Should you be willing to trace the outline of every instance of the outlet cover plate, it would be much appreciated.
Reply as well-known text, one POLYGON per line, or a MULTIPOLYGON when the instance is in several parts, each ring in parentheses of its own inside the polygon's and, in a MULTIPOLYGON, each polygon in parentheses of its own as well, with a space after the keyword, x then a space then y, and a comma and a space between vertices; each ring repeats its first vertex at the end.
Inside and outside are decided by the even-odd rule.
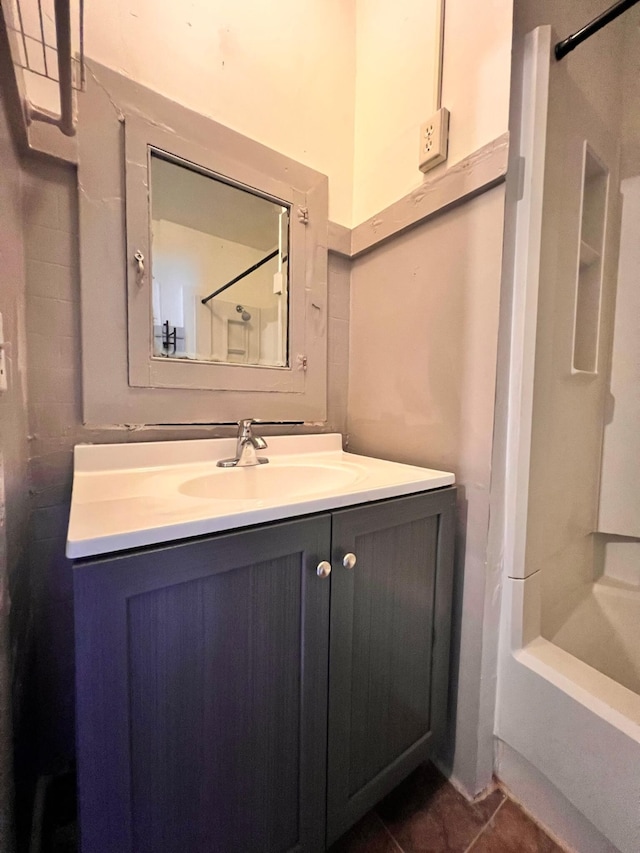
POLYGON ((420 126, 419 167, 421 171, 426 172, 447 159, 448 151, 449 119, 449 111, 445 108, 441 108, 420 126))

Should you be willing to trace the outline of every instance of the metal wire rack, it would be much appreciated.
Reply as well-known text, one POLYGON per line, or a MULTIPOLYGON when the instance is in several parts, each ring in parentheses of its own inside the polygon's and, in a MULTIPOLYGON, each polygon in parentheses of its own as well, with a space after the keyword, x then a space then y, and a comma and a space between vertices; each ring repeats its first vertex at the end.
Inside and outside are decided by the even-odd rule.
POLYGON ((84 66, 84 0, 0 0, 3 15, 9 38, 13 63, 25 73, 58 84, 60 96, 60 115, 36 107, 30 103, 26 104, 29 119, 44 121, 57 125, 66 135, 74 135, 74 126, 72 90, 81 91, 85 85, 84 66))
MULTIPOLYGON (((13 57, 14 64, 26 71, 59 83, 58 58, 58 47, 56 33, 54 0, 12 0, 8 4, 7 28, 15 35, 13 57)), ((71 8, 72 32, 72 85, 75 90, 82 90, 84 85, 83 1, 80 0, 75 9, 71 8)), ((5 0, 1 3, 5 7, 5 0)))

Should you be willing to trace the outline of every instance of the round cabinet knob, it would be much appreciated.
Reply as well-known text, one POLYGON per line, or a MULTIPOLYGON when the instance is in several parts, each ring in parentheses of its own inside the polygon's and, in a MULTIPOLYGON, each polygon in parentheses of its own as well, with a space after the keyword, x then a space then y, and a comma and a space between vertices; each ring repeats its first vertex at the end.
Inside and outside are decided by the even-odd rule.
POLYGON ((348 569, 352 569, 355 567, 357 560, 356 555, 352 553, 346 553, 343 559, 343 566, 348 569))
POLYGON ((321 561, 317 567, 317 573, 318 577, 323 578, 328 577, 331 572, 331 564, 327 561, 321 561))

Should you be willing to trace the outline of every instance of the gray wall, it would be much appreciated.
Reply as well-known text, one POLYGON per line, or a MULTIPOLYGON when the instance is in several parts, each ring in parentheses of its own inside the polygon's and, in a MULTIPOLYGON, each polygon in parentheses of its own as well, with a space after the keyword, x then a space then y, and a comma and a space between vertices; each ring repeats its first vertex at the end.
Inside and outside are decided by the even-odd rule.
POLYGON ((352 451, 455 472, 459 488, 456 558, 456 600, 452 697, 452 743, 441 761, 471 796, 491 783, 497 613, 491 602, 496 598, 499 560, 492 564, 488 541, 504 209, 504 190, 501 186, 434 218, 354 261, 351 286, 351 339, 348 412, 349 446, 352 451))
MULTIPOLYGON (((81 420, 81 351, 79 309, 77 194, 75 170, 70 166, 34 161, 29 163, 25 182, 30 201, 26 221, 27 323, 29 354, 29 427, 31 435, 31 482, 33 507, 31 541, 35 604, 37 608, 39 679, 43 767, 57 767, 74 754, 73 727, 73 642, 71 569, 64 553, 72 480, 72 449, 76 443, 102 443, 212 437, 231 434, 230 428, 202 427, 146 428, 131 430, 122 427, 86 429, 81 420)), ((346 432, 349 308, 349 264, 339 256, 329 255, 329 378, 327 431, 346 432)), ((282 427, 263 428, 264 434, 284 431, 282 427)), ((112 285, 125 288, 124 269, 122 279, 112 285)))
POLYGON ((6 353, 8 391, 0 395, 0 849, 9 853, 14 847, 11 839, 12 753, 10 748, 12 732, 12 705, 9 686, 13 683, 16 734, 20 734, 24 691, 28 673, 30 624, 29 599, 29 575, 25 550, 28 513, 27 467, 28 463, 25 306, 25 277, 23 247, 22 182, 21 168, 10 138, 2 98, 0 93, 0 158, 2 179, 0 183, 0 311, 3 315, 5 340, 11 343, 6 353))

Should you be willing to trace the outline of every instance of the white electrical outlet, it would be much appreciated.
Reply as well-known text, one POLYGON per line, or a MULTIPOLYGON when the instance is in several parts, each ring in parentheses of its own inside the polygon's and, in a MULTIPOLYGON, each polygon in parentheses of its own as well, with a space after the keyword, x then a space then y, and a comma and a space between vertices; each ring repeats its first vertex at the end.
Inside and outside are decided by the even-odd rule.
POLYGON ((419 167, 421 171, 425 172, 446 160, 448 151, 449 111, 445 108, 440 108, 430 119, 422 124, 420 130, 419 167))

